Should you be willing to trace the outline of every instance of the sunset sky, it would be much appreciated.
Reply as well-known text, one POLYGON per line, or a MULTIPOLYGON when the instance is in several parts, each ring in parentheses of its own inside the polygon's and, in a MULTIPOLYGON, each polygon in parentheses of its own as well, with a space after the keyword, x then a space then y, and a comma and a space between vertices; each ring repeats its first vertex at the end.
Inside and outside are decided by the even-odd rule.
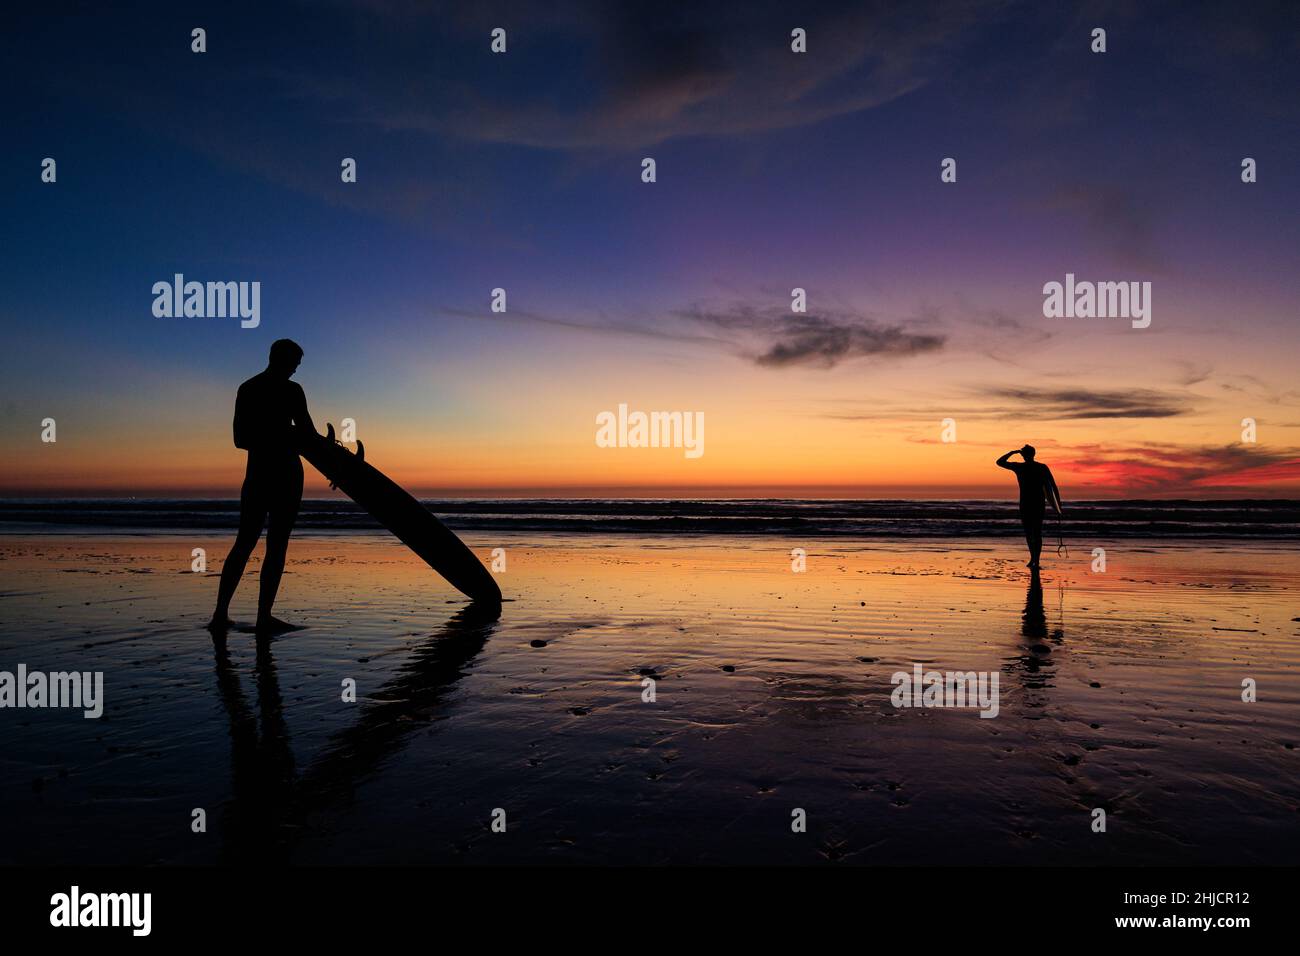
MULTIPOLYGON (((1012 496, 1015 484, 992 460, 1030 441, 1069 496, 1300 496, 1300 17, 1294 4, 1259 4, 1247 23, 1232 5, 1173 3, 730 4, 479 3, 456 6, 380 0, 148 13, 137 7, 70 16, 25 13, 0 42, 3 98, 0 427, 6 453, 0 495, 237 495, 244 465, 229 430, 236 386, 263 367, 272 340, 291 336, 307 352, 298 374, 317 425, 355 418, 370 460, 418 494, 1012 496), (177 273, 196 280, 261 282, 261 326, 242 330, 237 319, 154 317, 151 287, 177 273), (596 415, 618 407, 705 413, 705 453, 596 447, 596 415), (1152 323, 1043 317, 1043 283, 1078 279, 1152 282, 1152 323), (190 29, 206 28, 208 53, 190 53, 190 29), (358 183, 340 182, 341 158, 357 159, 358 183), (489 31, 507 29, 508 53, 491 53, 489 31), (792 28, 808 30, 808 53, 790 52, 792 28), (1107 29, 1107 53, 1089 52, 1092 28, 1107 29), (40 182, 42 158, 57 159, 57 184, 40 182), (507 289, 508 312, 489 311, 492 288, 507 289), (792 288, 807 289, 808 313, 791 313, 792 288), (1258 183, 1241 182, 1242 158, 1258 161, 1258 183), (957 159, 957 183, 939 181, 944 157, 957 159), (642 157, 656 159, 658 182, 641 182, 642 157), (1258 442, 1242 443, 1242 418, 1257 420, 1258 442), (41 442, 43 418, 57 420, 57 443, 41 442), (942 419, 956 420, 957 442, 941 442, 942 419)), ((326 489, 309 467, 308 495, 326 489)))

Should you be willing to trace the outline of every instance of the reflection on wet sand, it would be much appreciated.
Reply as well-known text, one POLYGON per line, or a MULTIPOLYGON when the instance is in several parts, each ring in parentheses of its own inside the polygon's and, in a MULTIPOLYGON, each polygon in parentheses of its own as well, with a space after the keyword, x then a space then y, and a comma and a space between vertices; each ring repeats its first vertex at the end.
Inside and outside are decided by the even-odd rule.
POLYGON ((454 614, 442 628, 413 648, 409 660, 373 694, 364 694, 358 721, 332 736, 321 754, 300 774, 296 773, 272 651, 273 638, 258 638, 255 671, 259 720, 248 709, 223 636, 214 640, 217 686, 230 721, 232 797, 223 814, 222 862, 288 862, 298 841, 308 831, 328 828, 330 813, 346 802, 358 783, 401 748, 404 738, 433 717, 448 688, 453 687, 485 645, 501 614, 500 604, 471 604, 454 614))
POLYGON ((289 735, 284 721, 283 704, 271 651, 272 638, 258 637, 254 677, 257 690, 257 715, 252 712, 244 699, 238 674, 231 663, 225 637, 219 635, 214 641, 217 687, 229 717, 231 748, 231 777, 233 798, 223 810, 221 831, 232 836, 223 846, 223 861, 234 861, 271 856, 279 841, 279 827, 295 778, 294 763, 289 735))
MULTIPOLYGON (((1009 659, 1004 669, 1018 678, 1025 691, 1035 691, 1051 687, 1054 673, 1053 649, 1061 647, 1064 642, 1063 625, 1049 633, 1041 576, 1038 569, 1033 569, 1026 593, 1021 619, 1020 635, 1025 640, 1019 646, 1016 655, 1009 659)), ((1046 705, 1046 699, 1040 695, 1026 694, 1025 703, 1026 708, 1040 708, 1046 705)), ((1063 584, 1061 587, 1063 603, 1063 584)))
POLYGON ((825 542, 809 548, 808 574, 791 574, 788 539, 540 539, 510 544, 510 603, 500 620, 471 608, 444 625, 447 594, 425 566, 385 539, 304 536, 286 572, 285 611, 311 627, 263 645, 236 631, 217 649, 203 627, 217 581, 189 571, 189 542, 165 536, 96 539, 26 538, 0 542, 0 559, 24 584, 5 596, 0 648, 9 659, 53 670, 104 671, 104 720, 29 709, 0 721, 8 787, 0 788, 1 862, 206 864, 215 862, 536 864, 571 863, 730 864, 929 861, 1056 864, 1277 863, 1297 855, 1295 733, 1300 706, 1296 610, 1300 564, 1292 548, 1127 543, 1106 574, 1090 573, 1087 559, 1052 561, 1035 579, 1003 542, 825 542), (892 707, 890 675, 918 664, 939 671, 1001 673, 997 720, 963 710, 892 707), (790 839, 789 809, 811 806, 809 840, 790 839), (1104 839, 1089 827, 1092 808, 1105 807, 1113 825, 1104 839), (494 807, 510 810, 508 839, 488 829, 494 807), (1267 689, 1256 704, 1240 700, 1243 675, 1267 689), (195 834, 187 824, 193 808, 208 808, 208 832, 195 834), (342 703, 340 679, 356 678, 360 702, 342 703), (656 700, 643 700, 647 676, 655 680, 656 700))

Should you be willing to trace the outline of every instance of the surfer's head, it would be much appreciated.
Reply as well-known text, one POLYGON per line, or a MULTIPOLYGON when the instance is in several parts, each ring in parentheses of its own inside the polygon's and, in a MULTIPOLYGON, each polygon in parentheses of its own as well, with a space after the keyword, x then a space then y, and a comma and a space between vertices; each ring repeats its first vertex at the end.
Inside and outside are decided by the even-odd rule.
POLYGON ((291 377, 296 370, 303 356, 303 349, 295 342, 286 338, 275 340, 271 346, 269 357, 269 368, 286 378, 291 377))
POLYGON ((1026 444, 1021 448, 1022 457, 1027 461, 1031 461, 1035 458, 1036 450, 1032 445, 1026 444))

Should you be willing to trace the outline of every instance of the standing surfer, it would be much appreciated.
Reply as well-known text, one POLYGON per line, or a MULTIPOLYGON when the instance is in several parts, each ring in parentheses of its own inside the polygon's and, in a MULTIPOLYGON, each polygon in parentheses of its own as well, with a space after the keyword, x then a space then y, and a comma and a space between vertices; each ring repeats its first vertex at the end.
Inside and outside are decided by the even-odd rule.
POLYGON ((222 570, 216 606, 209 628, 221 632, 230 626, 229 605, 265 524, 267 528, 266 554, 262 563, 256 629, 260 635, 291 630, 293 626, 271 615, 284 567, 288 544, 302 498, 304 475, 298 451, 306 434, 316 435, 301 386, 290 380, 303 357, 303 349, 290 339, 279 339, 271 345, 268 367, 242 384, 238 389, 233 426, 235 446, 248 452, 246 476, 241 490, 239 531, 222 570))
POLYGON ((1017 476, 1019 487, 1019 510, 1031 558, 1027 566, 1033 569, 1039 569, 1042 544, 1042 530, 1046 503, 1050 501, 1057 515, 1061 513, 1060 493, 1050 469, 1045 465, 1034 460, 1036 451, 1033 446, 1026 444, 1022 448, 1008 452, 995 461, 998 466, 1013 471, 1017 476), (1010 457, 1019 453, 1024 461, 1016 462, 1009 461, 1010 457))

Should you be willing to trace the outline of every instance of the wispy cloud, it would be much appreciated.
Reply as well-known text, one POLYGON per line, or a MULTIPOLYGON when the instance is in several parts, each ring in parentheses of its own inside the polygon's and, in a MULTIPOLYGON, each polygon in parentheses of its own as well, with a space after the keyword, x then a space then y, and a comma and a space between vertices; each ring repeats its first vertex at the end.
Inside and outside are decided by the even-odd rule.
POLYGON ((945 341, 944 335, 909 331, 899 325, 879 322, 867 317, 850 313, 799 314, 780 307, 760 309, 746 304, 719 309, 694 306, 676 314, 693 323, 722 330, 731 335, 738 333, 747 338, 751 347, 745 356, 758 365, 775 368, 801 365, 822 368, 831 368, 846 360, 871 357, 902 358, 941 350, 945 341))
POLYGON ((1026 367, 1029 359, 1055 338, 1056 333, 1038 325, 1033 325, 997 309, 981 309, 962 302, 955 327, 961 331, 954 338, 954 344, 966 349, 983 354, 1001 363, 1022 368, 1026 367))
MULTIPOLYGON (((653 323, 596 318, 586 319, 556 316, 537 311, 519 310, 490 315, 492 319, 533 324, 599 336, 631 336, 708 346, 730 353, 760 367, 779 368, 802 366, 827 370, 852 359, 901 359, 943 349, 946 338, 942 334, 910 331, 898 324, 882 322, 851 312, 824 312, 816 315, 790 313, 787 308, 741 304, 716 308, 692 306, 669 313, 663 320, 653 323)), ((483 311, 449 307, 440 310, 444 315, 482 320, 483 311)))
POLYGON ((1188 413, 1193 409, 1195 399, 1190 395, 1147 389, 1102 390, 1077 388, 992 387, 983 389, 982 394, 992 400, 1009 403, 1006 412, 1053 420, 1100 419, 1120 418, 1129 419, 1167 418, 1188 413))
MULTIPOLYGON (((815 5, 792 17, 782 3, 756 2, 739 7, 724 0, 700 0, 686 5, 555 2, 540 8, 518 5, 494 10, 491 19, 442 4, 362 3, 369 33, 429 36, 424 56, 367 62, 364 73, 342 76, 337 65, 296 64, 282 75, 298 95, 329 104, 336 115, 388 131, 407 130, 550 149, 630 148, 655 144, 677 136, 715 136, 798 127, 878 106, 914 90, 946 71, 949 60, 998 4, 977 4, 964 0, 938 0, 921 10, 899 5, 845 0, 815 5), (483 73, 509 72, 514 60, 499 59, 478 66, 479 82, 466 82, 466 67, 475 57, 429 55, 441 45, 459 51, 472 39, 486 54, 488 28, 506 26, 514 59, 534 67, 527 92, 483 82, 483 73), (791 57, 789 34, 794 24, 806 28, 813 55, 791 57), (549 74, 529 56, 548 47, 566 68, 549 74)), ((389 46, 405 52, 407 45, 389 40, 389 46)))
POLYGON ((1078 387, 1046 388, 1007 386, 977 386, 920 402, 859 401, 851 400, 832 402, 833 407, 818 413, 818 417, 852 421, 912 421, 954 417, 970 421, 1039 421, 1043 422, 1100 419, 1144 419, 1173 417, 1193 412, 1199 400, 1191 394, 1150 389, 1101 390, 1078 387))
POLYGON ((481 322, 484 318, 513 323, 532 324, 589 335, 601 336, 632 337, 682 342, 724 348, 728 347, 728 342, 720 336, 711 334, 693 334, 688 330, 679 327, 659 326, 632 321, 614 321, 597 317, 586 319, 557 316, 533 310, 511 308, 507 313, 486 313, 481 309, 469 309, 457 307, 445 307, 439 310, 440 314, 481 322))
POLYGON ((1214 373, 1214 367, 1210 363, 1179 360, 1174 363, 1178 370, 1176 379, 1179 385, 1190 386, 1206 381, 1214 373))
POLYGON ((1059 462, 1053 461, 1053 469, 1066 471, 1088 486, 1103 486, 1124 490, 1166 491, 1170 489, 1204 490, 1210 488, 1253 487, 1263 489, 1280 484, 1291 484, 1300 479, 1300 448, 1236 444, 1217 446, 1192 446, 1167 443, 1144 443, 1124 446, 1084 445, 1058 449, 1059 462))

